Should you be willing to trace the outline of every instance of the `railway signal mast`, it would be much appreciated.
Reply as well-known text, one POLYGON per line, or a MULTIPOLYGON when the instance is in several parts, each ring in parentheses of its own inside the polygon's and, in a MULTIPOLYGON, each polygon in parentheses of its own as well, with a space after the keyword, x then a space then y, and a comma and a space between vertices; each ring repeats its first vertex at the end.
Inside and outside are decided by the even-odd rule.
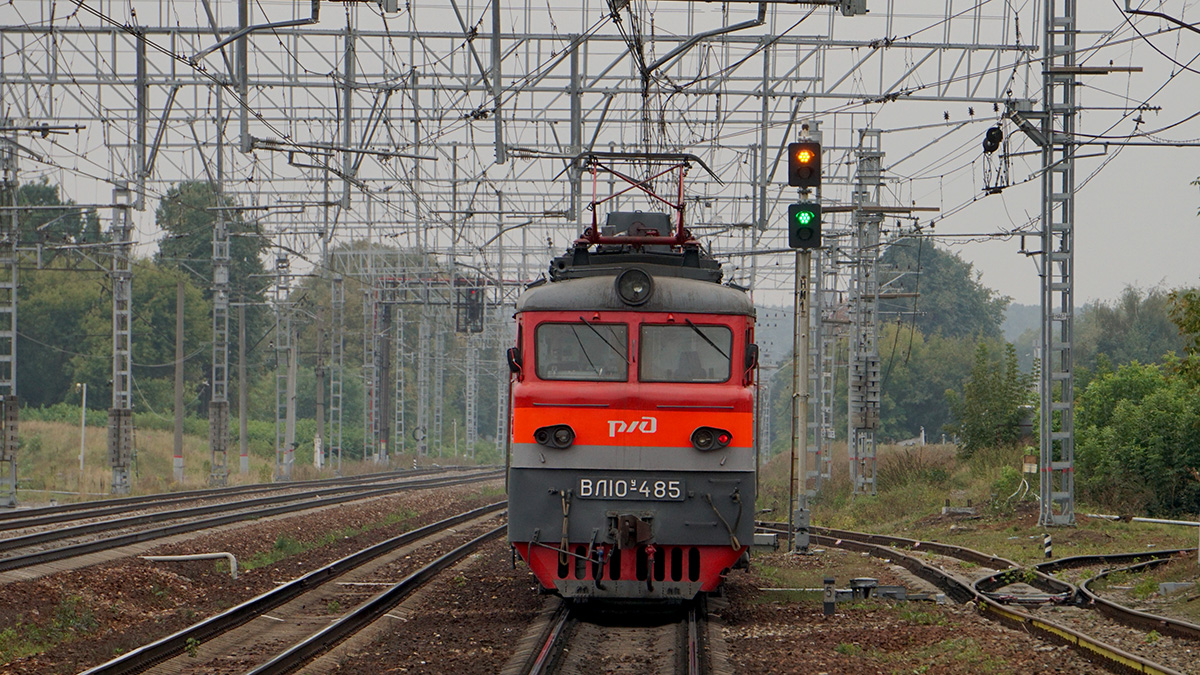
MULTIPOLYGON (((808 435, 809 373, 808 361, 809 347, 809 293, 812 250, 821 245, 821 146, 819 138, 810 137, 788 145, 788 185, 799 188, 800 202, 788 206, 788 247, 796 249, 795 262, 794 299, 793 389, 790 504, 789 513, 789 551, 807 549, 808 535, 797 537, 797 532, 807 532, 807 497, 811 495, 808 485, 807 457, 809 448, 808 435)), ((805 123, 802 134, 809 135, 809 126, 805 123)), ((818 461, 815 474, 819 475, 820 466, 818 461)))

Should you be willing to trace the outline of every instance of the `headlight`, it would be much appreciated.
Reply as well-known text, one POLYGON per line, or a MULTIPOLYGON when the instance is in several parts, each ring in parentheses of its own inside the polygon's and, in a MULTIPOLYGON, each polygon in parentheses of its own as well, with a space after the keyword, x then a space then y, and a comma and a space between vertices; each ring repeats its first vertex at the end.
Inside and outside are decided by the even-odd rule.
POLYGON ((621 273, 616 280, 616 291, 620 299, 627 305, 636 306, 645 303, 649 298, 653 290, 653 282, 648 273, 638 268, 630 268, 621 273))
POLYGON ((538 428, 534 433, 534 440, 539 444, 549 448, 558 449, 564 449, 571 446, 575 439, 575 433, 570 426, 564 424, 562 425, 555 425, 538 428))

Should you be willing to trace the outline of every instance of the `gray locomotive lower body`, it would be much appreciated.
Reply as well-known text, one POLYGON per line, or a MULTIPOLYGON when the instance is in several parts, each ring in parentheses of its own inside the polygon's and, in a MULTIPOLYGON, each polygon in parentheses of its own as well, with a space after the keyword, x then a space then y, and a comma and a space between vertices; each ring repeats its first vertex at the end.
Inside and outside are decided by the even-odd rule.
POLYGON ((559 561, 556 571, 549 574, 557 591, 565 597, 665 598, 695 596, 703 582, 698 546, 738 550, 752 541, 754 527, 755 479, 753 471, 708 470, 704 471, 512 467, 509 473, 509 542, 555 551, 559 561), (633 573, 620 574, 622 555, 638 560, 633 573), (655 578, 654 564, 664 565, 655 578))

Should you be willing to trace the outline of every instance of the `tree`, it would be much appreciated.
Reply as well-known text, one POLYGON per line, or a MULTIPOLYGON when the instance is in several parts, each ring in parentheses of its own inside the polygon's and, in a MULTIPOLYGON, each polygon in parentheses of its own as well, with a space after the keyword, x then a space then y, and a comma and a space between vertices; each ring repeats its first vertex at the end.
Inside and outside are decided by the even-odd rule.
POLYGON ((1033 375, 1021 373, 1015 349, 1011 343, 1005 345, 1003 357, 999 359, 993 357, 986 343, 980 343, 976 351, 975 362, 961 395, 952 389, 946 392, 955 422, 947 426, 947 431, 959 435, 960 454, 968 456, 983 448, 1009 446, 1020 441, 1020 426, 1023 417, 1027 415, 1027 408, 1033 401, 1033 375))
MULTIPOLYGON (((111 397, 112 312, 111 283, 107 272, 71 270, 66 263, 56 261, 42 269, 23 272, 19 298, 21 328, 18 337, 18 394, 27 405, 46 406, 65 400, 78 382, 89 384, 89 402, 101 409, 111 397)), ((171 401, 174 356, 176 281, 183 278, 179 270, 160 268, 147 260, 135 261, 131 306, 132 372, 138 395, 143 402, 171 401)), ((195 284, 185 284, 185 352, 191 355, 186 365, 188 382, 202 382, 209 366, 210 307, 195 284)))
MULTIPOLYGON (((935 434, 953 421, 945 391, 960 388, 970 375, 977 342, 972 338, 949 337, 938 334, 926 336, 910 324, 891 323, 881 327, 878 343, 881 352, 882 384, 880 433, 883 437, 900 438, 915 437, 923 427, 928 434, 935 434)), ((1000 343, 989 343, 998 349, 1000 343)))
POLYGON ((1177 366, 1181 373, 1193 383, 1200 386, 1200 289, 1179 289, 1172 291, 1169 298, 1171 303, 1170 314, 1171 319, 1177 326, 1183 339, 1186 356, 1177 366))
POLYGON ((897 271, 900 276, 886 288, 887 292, 919 293, 919 297, 889 300, 879 308, 881 313, 900 312, 903 317, 910 317, 925 336, 937 334, 950 337, 978 337, 1000 339, 1004 313, 1010 299, 981 284, 979 274, 973 270, 973 266, 956 255, 945 251, 923 240, 902 240, 889 246, 881 257, 881 266, 897 271))
MULTIPOLYGON (((1076 368, 1095 369, 1099 358, 1103 357, 1113 364, 1120 365, 1133 362, 1150 363, 1161 361, 1165 354, 1172 352, 1182 353, 1184 342, 1170 317, 1171 294, 1159 288, 1144 290, 1127 285, 1118 299, 1110 303, 1098 301, 1085 306, 1076 318, 1074 356, 1076 368)), ((1086 376, 1080 384, 1086 386, 1086 376)))
POLYGON ((1169 295, 1170 307, 1169 316, 1185 339, 1185 348, 1190 353, 1200 353, 1200 289, 1194 288, 1192 289, 1179 289, 1172 291, 1169 295))
POLYGON ((225 217, 230 237, 230 274, 231 296, 236 301, 261 302, 269 282, 261 257, 266 250, 267 240, 257 228, 245 222, 235 210, 221 210, 233 205, 227 198, 219 197, 211 184, 203 181, 181 182, 171 188, 161 200, 155 214, 157 226, 165 232, 155 259, 160 263, 183 269, 191 274, 194 282, 202 288, 208 288, 212 281, 213 232, 219 217, 225 217))
MULTIPOLYGON (((23 245, 39 244, 67 244, 98 243, 108 238, 100 232, 100 222, 97 212, 76 207, 57 209, 35 208, 17 210, 19 241, 23 245)), ((74 207, 74 200, 61 200, 58 185, 52 185, 44 177, 38 182, 21 185, 17 190, 17 206, 43 207, 54 206, 74 207)))
MULTIPOLYGON (((35 406, 47 406, 64 400, 78 382, 88 382, 90 387, 103 385, 111 376, 104 374, 103 364, 111 362, 111 345, 99 345, 95 339, 111 335, 111 324, 100 329, 100 335, 90 335, 84 318, 95 312, 103 312, 106 301, 111 306, 111 299, 106 293, 107 283, 106 274, 101 271, 82 271, 69 269, 63 261, 53 261, 40 270, 21 271, 18 295, 19 317, 17 373, 18 394, 23 403, 35 406), (82 368, 91 361, 95 361, 96 379, 83 378, 82 368)), ((97 388, 93 401, 102 401, 97 388)))

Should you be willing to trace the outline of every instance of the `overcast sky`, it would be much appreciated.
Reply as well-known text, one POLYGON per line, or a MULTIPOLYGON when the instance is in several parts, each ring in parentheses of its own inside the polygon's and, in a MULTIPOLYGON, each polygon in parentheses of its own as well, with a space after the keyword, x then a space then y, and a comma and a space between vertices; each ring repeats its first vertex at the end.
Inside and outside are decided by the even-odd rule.
MULTIPOLYGON (((1078 308, 1090 300, 1115 298, 1126 286, 1155 287, 1200 286, 1200 188, 1191 184, 1200 174, 1200 145, 1193 147, 1086 147, 1079 155, 1108 155, 1077 160, 1075 301, 1078 308), (1110 157, 1108 164, 1091 181, 1083 182, 1110 157)), ((1116 58, 1116 65, 1141 66, 1143 73, 1082 76, 1078 102, 1083 106, 1076 129, 1083 134, 1104 134, 1115 119, 1109 111, 1089 111, 1089 106, 1113 107, 1122 96, 1142 101, 1162 85, 1163 89, 1148 101, 1162 111, 1144 111, 1141 131, 1152 131, 1200 114, 1200 74, 1184 70, 1169 58, 1200 72, 1200 34, 1179 29, 1152 39, 1165 55, 1138 39, 1087 63, 1101 66, 1116 58)), ((1019 303, 1039 304, 1039 278, 1033 259, 1020 254, 1018 241, 998 241, 952 246, 982 273, 984 282, 1019 303)), ((1001 227, 1018 224, 1040 210, 1040 189, 1037 181, 985 199, 971 210, 980 217, 996 217, 1001 227)), ((1096 36, 1085 31, 1102 31, 1121 26, 1124 18, 1112 0, 1079 3, 1081 43, 1090 43, 1096 36)), ((1194 22, 1200 20, 1200 8, 1194 0, 1156 0, 1152 2, 1133 2, 1133 6, 1194 22)), ((1200 144, 1199 116, 1154 136, 1158 139, 1200 144)), ((1171 24, 1149 17, 1137 23, 1145 34, 1171 24)), ((1108 133, 1132 133, 1134 114, 1108 133)), ((1014 165, 1013 181, 1024 179, 1028 170, 1014 165)), ((966 231, 971 226, 957 221, 954 231, 966 231)), ((1027 238, 1027 248, 1037 250, 1040 243, 1027 238)), ((1037 166, 1037 157, 1026 160, 1037 166)))
MULTIPOLYGON (((1168 288, 1200 285, 1200 189, 1190 184, 1200 173, 1200 148, 1164 148, 1128 147, 1076 195, 1076 308, 1094 299, 1113 300, 1127 286, 1146 288, 1162 285, 1168 288)), ((1019 253, 1020 245, 1018 241, 996 241, 951 246, 982 273, 983 282, 1021 304, 1039 304, 1040 285, 1035 260, 1019 253)), ((1024 212, 1037 213, 1040 198, 1037 189, 987 198, 994 201, 996 213, 1021 219, 1024 212)), ((1077 162, 1081 181, 1097 164, 1096 159, 1077 162)), ((1196 94, 1191 103, 1192 110, 1200 110, 1200 78, 1196 78, 1196 94)), ((1026 248, 1037 251, 1040 243, 1027 237, 1026 248)))

